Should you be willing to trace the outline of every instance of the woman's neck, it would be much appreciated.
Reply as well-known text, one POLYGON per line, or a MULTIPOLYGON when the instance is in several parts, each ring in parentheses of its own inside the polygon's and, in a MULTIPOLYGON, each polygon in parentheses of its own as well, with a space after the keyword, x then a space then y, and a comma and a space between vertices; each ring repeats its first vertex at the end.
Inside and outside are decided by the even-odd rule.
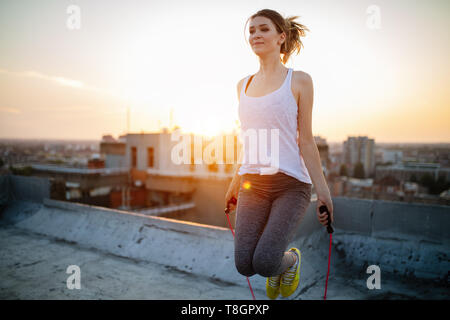
POLYGON ((266 79, 273 76, 274 75, 280 74, 284 74, 287 68, 280 62, 279 58, 276 60, 272 58, 273 59, 260 59, 260 68, 258 72, 257 71, 258 76, 262 79, 266 79))

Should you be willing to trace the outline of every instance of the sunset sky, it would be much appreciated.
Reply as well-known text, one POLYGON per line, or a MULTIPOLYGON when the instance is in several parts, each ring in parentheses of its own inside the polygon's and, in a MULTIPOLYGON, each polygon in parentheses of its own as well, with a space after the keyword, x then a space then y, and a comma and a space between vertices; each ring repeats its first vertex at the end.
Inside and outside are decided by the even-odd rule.
POLYGON ((33 1, 5 0, 0 2, 0 138, 99 139, 106 133, 116 137, 127 132, 127 107, 130 107, 130 132, 155 132, 169 124, 172 109, 173 125, 179 125, 183 131, 211 135, 232 131, 238 124, 236 84, 242 77, 258 72, 259 62, 248 43, 248 27, 243 33, 246 19, 258 10, 266 8, 277 10, 284 16, 301 16, 298 20, 312 31, 303 40, 304 48, 300 54, 292 57, 286 66, 311 74, 314 84, 313 133, 332 142, 339 142, 351 135, 366 135, 378 142, 450 142, 450 36, 450 1, 377 0, 259 1, 178 1, 46 0, 33 1), (67 27, 69 5, 76 5, 80 8, 81 28, 72 30, 67 27), (371 29, 367 23, 370 15, 367 11, 372 4, 380 9, 380 29, 371 29))

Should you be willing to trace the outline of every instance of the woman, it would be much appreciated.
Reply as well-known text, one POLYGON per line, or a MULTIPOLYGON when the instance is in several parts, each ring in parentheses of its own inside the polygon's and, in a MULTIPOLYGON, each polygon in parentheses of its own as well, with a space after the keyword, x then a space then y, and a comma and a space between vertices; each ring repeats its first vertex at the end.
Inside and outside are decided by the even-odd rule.
POLYGON ((237 199, 236 210, 235 243, 235 262, 238 272, 246 276, 251 276, 257 273, 267 278, 266 283, 267 296, 272 299, 276 299, 280 293, 285 298, 294 293, 298 286, 301 254, 297 247, 286 250, 309 206, 313 182, 317 196, 317 215, 319 222, 325 226, 327 222, 327 214, 318 212, 321 205, 326 205, 333 222, 333 206, 330 194, 322 169, 319 153, 313 137, 311 125, 313 97, 313 87, 311 78, 307 73, 284 67, 292 52, 299 52, 302 45, 300 37, 305 35, 306 27, 294 21, 298 16, 285 19, 276 11, 264 9, 251 16, 249 27, 249 41, 253 51, 259 57, 260 67, 258 72, 239 81, 237 86, 241 132, 278 129, 278 140, 265 139, 277 143, 279 150, 276 170, 270 174, 267 166, 260 161, 249 163, 250 150, 244 139, 244 160, 237 168, 226 195, 226 203, 232 211, 235 206, 231 201, 233 197, 237 199))

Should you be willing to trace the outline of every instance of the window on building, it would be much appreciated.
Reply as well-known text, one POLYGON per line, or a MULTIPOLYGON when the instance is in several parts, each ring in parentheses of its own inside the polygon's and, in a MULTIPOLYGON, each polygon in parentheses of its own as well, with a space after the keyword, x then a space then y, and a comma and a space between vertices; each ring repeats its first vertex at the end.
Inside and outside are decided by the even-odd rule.
POLYGON ((136 168, 137 166, 137 148, 135 147, 131 147, 131 166, 132 168, 136 168))
POLYGON ((147 150, 147 154, 148 166, 149 168, 153 168, 154 166, 154 148, 152 147, 148 147, 147 150))

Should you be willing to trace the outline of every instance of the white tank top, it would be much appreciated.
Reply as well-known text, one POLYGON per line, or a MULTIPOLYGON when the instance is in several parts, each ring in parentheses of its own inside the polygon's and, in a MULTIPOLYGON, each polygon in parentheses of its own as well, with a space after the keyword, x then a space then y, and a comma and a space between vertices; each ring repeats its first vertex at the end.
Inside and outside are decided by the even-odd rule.
POLYGON ((241 124, 241 131, 239 136, 244 148, 244 158, 238 173, 240 176, 246 173, 261 174, 274 174, 280 171, 301 181, 307 183, 312 184, 312 182, 299 149, 297 127, 298 129, 298 108, 296 100, 293 95, 291 89, 291 82, 293 69, 289 68, 288 73, 281 87, 278 89, 266 95, 259 97, 254 97, 248 96, 245 92, 250 75, 246 77, 243 84, 240 95, 239 108, 239 116, 241 124), (272 152, 272 146, 274 146, 274 139, 278 140, 278 156, 276 156, 276 149, 272 152), (270 157, 279 159, 275 166, 270 161, 270 157), (257 144, 253 137, 257 137, 257 144), (262 144, 266 148, 261 148, 262 144), (276 132, 278 132, 278 139, 276 132))

